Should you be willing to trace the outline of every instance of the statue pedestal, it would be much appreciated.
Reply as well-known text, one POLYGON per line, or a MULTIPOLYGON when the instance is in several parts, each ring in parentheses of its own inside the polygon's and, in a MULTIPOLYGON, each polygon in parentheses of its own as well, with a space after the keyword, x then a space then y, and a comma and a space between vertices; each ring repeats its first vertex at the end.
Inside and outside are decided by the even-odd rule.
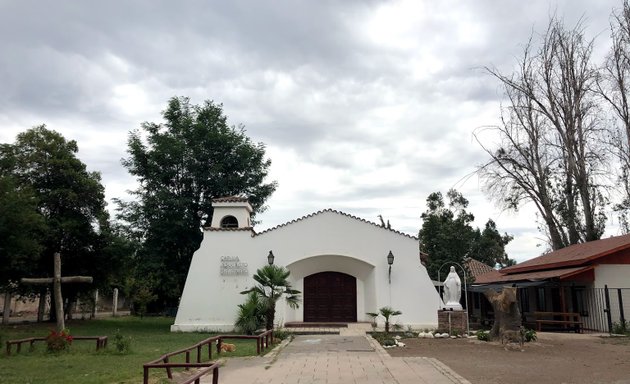
POLYGON ((468 315, 467 311, 461 310, 438 310, 438 330, 441 332, 447 332, 452 334, 455 331, 462 335, 467 332, 468 324, 468 315), (450 324, 450 330, 449 327, 449 322, 450 324))

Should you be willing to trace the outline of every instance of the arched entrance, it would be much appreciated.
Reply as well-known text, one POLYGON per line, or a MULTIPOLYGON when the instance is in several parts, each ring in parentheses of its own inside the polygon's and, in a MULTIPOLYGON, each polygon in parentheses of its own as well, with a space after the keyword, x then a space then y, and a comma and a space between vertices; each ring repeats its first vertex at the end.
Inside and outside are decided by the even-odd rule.
POLYGON ((347 274, 338 272, 326 271, 304 277, 304 322, 357 322, 357 286, 355 277, 347 274))

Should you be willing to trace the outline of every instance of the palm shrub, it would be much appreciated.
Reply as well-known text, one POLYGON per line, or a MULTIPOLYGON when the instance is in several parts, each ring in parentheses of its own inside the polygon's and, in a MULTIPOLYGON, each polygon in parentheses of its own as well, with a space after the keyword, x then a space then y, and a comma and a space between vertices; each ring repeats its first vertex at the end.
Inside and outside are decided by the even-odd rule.
POLYGON ((299 307, 300 295, 300 291, 292 289, 288 279, 290 272, 286 268, 271 264, 259 269, 253 277, 258 284, 247 290, 240 293, 245 294, 255 293, 260 300, 263 306, 265 314, 265 326, 267 330, 273 329, 275 314, 275 309, 277 301, 284 295, 287 303, 291 308, 295 309, 299 307))
POLYGON ((237 318, 235 324, 237 331, 250 335, 254 333, 265 325, 265 309, 263 303, 256 292, 250 292, 247 297, 246 301, 242 304, 238 304, 238 309, 237 318))
POLYGON ((402 312, 397 310, 395 310, 389 306, 385 306, 385 307, 380 308, 378 313, 374 312, 370 312, 366 313, 366 314, 374 319, 379 316, 379 315, 384 317, 385 319, 385 332, 389 334, 390 328, 390 318, 393 316, 397 316, 402 314, 402 312))

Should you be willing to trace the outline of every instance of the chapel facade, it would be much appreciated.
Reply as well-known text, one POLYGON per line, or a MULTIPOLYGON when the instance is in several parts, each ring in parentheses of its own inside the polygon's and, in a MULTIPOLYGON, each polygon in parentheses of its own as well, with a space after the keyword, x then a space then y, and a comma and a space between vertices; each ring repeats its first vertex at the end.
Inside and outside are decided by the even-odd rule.
POLYGON ((293 288, 302 292, 299 309, 291 309, 280 299, 276 308, 276 325, 282 326, 287 322, 346 323, 372 321, 366 312, 377 312, 380 307, 389 306, 403 313, 393 321, 402 325, 417 328, 433 328, 437 326, 437 311, 443 304, 420 260, 418 239, 414 237, 339 211, 328 209, 313 213, 259 233, 254 230, 250 216, 253 208, 244 197, 227 197, 213 200, 214 213, 210 227, 204 228, 204 240, 193 256, 175 322, 171 327, 171 331, 229 331, 233 329, 238 306, 247 298, 239 293, 255 285, 252 274, 269 262, 286 267, 290 272, 289 278, 293 288))

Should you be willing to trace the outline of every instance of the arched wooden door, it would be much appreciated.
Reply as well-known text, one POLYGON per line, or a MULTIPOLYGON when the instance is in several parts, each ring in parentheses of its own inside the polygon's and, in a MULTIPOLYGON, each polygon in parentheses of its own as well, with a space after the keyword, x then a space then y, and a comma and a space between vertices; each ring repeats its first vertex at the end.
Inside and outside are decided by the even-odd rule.
POLYGON ((328 271, 310 275, 304 278, 304 322, 357 322, 357 317, 356 278, 350 275, 342 273, 328 271))

